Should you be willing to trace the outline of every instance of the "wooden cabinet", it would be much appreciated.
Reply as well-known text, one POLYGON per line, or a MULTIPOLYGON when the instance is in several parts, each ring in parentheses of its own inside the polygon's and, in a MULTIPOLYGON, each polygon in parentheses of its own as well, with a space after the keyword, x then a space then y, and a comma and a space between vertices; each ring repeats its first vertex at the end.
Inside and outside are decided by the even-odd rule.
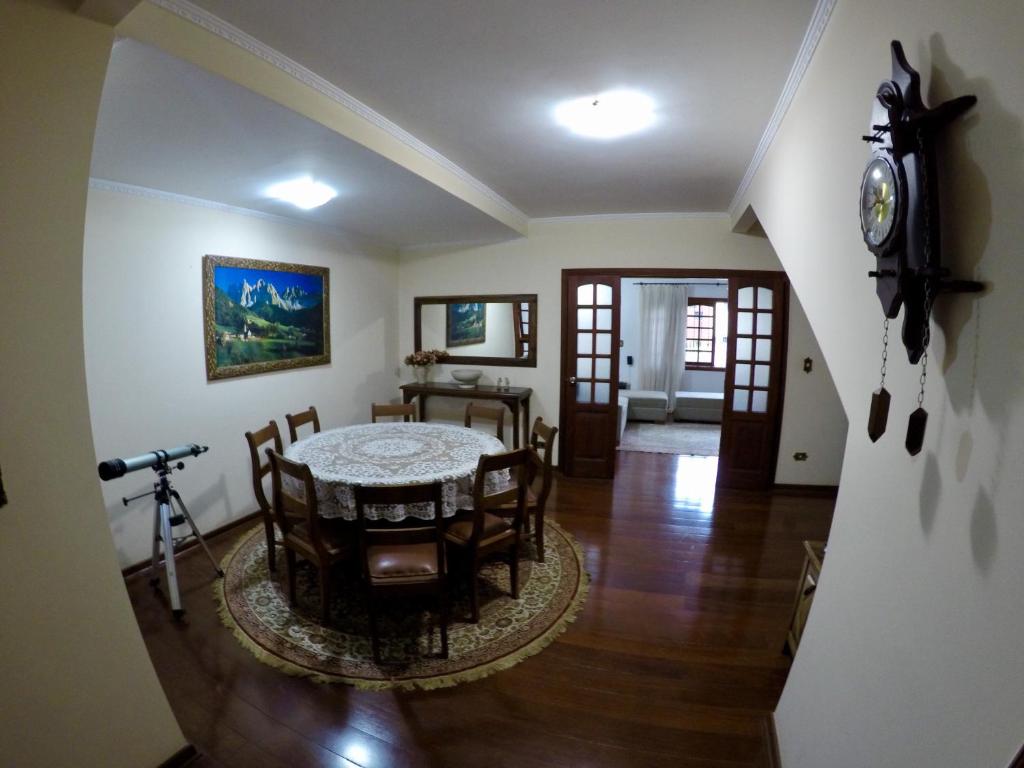
POLYGON ((825 542, 819 541, 804 541, 805 559, 800 579, 798 583, 790 625, 784 650, 795 655, 798 646, 810 611, 817 585, 825 552, 825 542))

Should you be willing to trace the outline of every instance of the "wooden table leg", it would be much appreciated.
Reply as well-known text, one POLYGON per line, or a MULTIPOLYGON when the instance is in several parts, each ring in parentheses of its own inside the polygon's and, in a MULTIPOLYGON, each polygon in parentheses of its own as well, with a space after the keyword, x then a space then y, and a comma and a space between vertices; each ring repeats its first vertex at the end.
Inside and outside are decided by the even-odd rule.
POLYGON ((519 449, 519 413, 518 400, 508 399, 503 402, 510 410, 512 417, 512 429, 513 449, 519 449))
POLYGON ((523 401, 524 414, 522 428, 524 444, 529 446, 530 442, 531 432, 532 425, 530 421, 530 410, 529 397, 523 401))

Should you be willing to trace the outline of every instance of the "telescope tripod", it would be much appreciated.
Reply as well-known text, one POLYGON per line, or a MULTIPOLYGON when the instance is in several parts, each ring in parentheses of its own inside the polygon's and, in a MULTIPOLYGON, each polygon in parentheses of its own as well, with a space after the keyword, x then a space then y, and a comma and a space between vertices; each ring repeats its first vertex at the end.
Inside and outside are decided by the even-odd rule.
MULTIPOLYGON (((150 584, 155 587, 159 584, 160 546, 163 542, 164 562, 169 600, 174 618, 179 620, 185 612, 181 605, 181 600, 177 579, 175 557, 175 545, 193 536, 199 543, 213 566, 218 577, 223 577, 224 573, 217 564, 204 539, 178 493, 173 487, 169 479, 172 467, 160 462, 153 470, 159 475, 152 492, 121 500, 126 506, 129 501, 154 494, 155 503, 152 561, 150 567, 150 584), (187 522, 192 533, 175 539, 171 528, 187 522), (175 505, 181 511, 176 514, 175 505)), ((178 462, 177 469, 183 469, 185 464, 178 462)))

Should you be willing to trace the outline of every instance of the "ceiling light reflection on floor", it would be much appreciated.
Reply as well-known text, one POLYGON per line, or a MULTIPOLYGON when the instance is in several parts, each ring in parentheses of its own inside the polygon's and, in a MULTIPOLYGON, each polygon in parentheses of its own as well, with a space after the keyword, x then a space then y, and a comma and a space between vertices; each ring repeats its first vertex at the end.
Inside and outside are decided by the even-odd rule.
POLYGON ((673 498, 675 504, 691 509, 696 509, 708 516, 713 512, 718 464, 718 456, 702 456, 680 455, 677 460, 673 498))
POLYGON ((371 756, 370 752, 364 745, 357 743, 351 743, 343 750, 343 757, 347 760, 360 766, 365 766, 369 763, 371 756))
POLYGON ((272 185, 266 189, 265 194, 269 197, 287 202, 304 210, 309 210, 322 206, 338 195, 337 191, 323 182, 316 181, 309 175, 272 185))
POLYGON ((636 133, 650 127, 656 120, 654 100, 645 94, 629 90, 614 90, 568 100, 557 104, 553 113, 555 121, 575 134, 589 138, 610 140, 636 133))

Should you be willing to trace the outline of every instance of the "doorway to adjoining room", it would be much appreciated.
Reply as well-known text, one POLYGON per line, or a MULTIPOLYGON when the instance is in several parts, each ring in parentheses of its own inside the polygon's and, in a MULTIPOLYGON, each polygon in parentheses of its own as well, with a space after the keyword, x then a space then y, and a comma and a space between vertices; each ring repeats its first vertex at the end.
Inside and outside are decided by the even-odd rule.
POLYGON ((641 279, 624 279, 621 284, 621 334, 617 450, 717 458, 719 452, 729 329, 728 282, 725 278, 652 277, 641 279))

